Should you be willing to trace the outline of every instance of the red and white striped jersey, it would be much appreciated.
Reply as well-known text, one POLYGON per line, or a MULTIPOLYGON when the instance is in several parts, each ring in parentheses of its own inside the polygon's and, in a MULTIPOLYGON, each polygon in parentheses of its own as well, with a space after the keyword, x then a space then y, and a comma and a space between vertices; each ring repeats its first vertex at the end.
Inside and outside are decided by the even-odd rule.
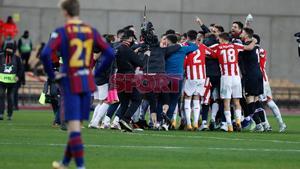
POLYGON ((239 52, 244 50, 244 45, 236 43, 232 44, 218 44, 211 46, 211 49, 216 53, 211 57, 218 58, 219 63, 221 70, 222 75, 225 76, 238 76, 240 75, 239 71, 238 60, 238 54, 239 52))
POLYGON ((192 80, 196 80, 205 79, 206 77, 206 68, 205 59, 206 55, 210 55, 214 52, 212 50, 203 44, 199 44, 201 45, 198 45, 199 49, 187 55, 185 59, 184 66, 186 73, 186 79, 192 80))
POLYGON ((260 49, 259 54, 260 64, 260 68, 263 76, 263 80, 266 82, 268 82, 268 77, 266 71, 267 54, 266 50, 265 50, 261 48, 260 49))

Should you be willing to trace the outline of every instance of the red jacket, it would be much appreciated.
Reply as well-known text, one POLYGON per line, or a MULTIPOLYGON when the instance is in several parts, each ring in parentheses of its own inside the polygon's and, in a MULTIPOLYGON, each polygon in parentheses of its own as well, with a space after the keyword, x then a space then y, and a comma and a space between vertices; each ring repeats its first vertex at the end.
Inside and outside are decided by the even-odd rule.
POLYGON ((12 39, 14 39, 14 38, 18 33, 18 29, 16 24, 14 23, 4 23, 3 26, 3 34, 5 38, 9 36, 11 36, 12 39))

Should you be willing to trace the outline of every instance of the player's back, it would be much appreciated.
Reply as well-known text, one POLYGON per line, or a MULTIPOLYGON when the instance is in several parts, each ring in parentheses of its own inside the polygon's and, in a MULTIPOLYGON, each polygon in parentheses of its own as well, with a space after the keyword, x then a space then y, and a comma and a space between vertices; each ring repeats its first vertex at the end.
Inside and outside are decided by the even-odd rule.
POLYGON ((261 76, 260 63, 259 65, 260 59, 259 57, 260 53, 260 47, 258 46, 256 46, 251 50, 241 52, 241 56, 244 63, 245 75, 248 76, 261 76))
POLYGON ((238 53, 243 50, 244 46, 240 44, 232 44, 228 43, 230 44, 222 44, 211 46, 212 50, 214 50, 219 61, 220 66, 222 75, 225 76, 238 76, 240 75, 239 71, 238 62, 238 53))
POLYGON ((57 29, 56 32, 60 35, 61 41, 59 50, 63 59, 62 72, 63 73, 67 74, 71 87, 75 93, 79 93, 87 91, 91 91, 95 90, 95 88, 92 70, 92 59, 94 39, 94 30, 89 26, 85 24, 79 20, 75 20, 68 23, 63 27, 57 29))
POLYGON ((192 80, 206 79, 206 74, 205 61, 206 53, 204 45, 200 44, 202 45, 198 45, 199 49, 187 55, 185 60, 186 78, 192 80))

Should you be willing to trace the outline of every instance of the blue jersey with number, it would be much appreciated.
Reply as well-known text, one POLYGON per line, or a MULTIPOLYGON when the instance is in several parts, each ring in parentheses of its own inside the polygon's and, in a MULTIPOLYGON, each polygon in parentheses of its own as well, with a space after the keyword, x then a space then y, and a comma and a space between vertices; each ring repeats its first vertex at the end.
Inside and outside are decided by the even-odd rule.
POLYGON ((61 70, 61 74, 62 73, 66 74, 66 79, 62 79, 66 82, 64 87, 70 88, 73 93, 81 93, 94 91, 96 88, 93 75, 92 68, 92 57, 94 48, 100 49, 105 63, 95 69, 95 73, 97 74, 107 68, 114 58, 113 49, 105 42, 100 34, 93 28, 79 20, 71 20, 63 27, 58 28, 52 33, 49 41, 42 52, 41 57, 44 64, 45 70, 51 80, 54 78, 54 73, 52 67, 51 60, 51 56, 54 52, 58 52, 61 54, 63 62, 61 70))

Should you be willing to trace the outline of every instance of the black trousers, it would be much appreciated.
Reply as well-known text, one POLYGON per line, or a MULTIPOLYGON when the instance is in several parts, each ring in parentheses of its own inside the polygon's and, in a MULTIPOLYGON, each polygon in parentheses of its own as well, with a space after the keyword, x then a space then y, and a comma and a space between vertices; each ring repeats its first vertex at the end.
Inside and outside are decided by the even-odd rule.
POLYGON ((15 84, 11 84, 5 83, 0 82, 0 112, 0 116, 2 116, 4 115, 5 107, 5 101, 7 98, 7 109, 8 117, 12 117, 13 111, 13 102, 14 92, 14 88, 15 84))
POLYGON ((138 90, 135 87, 130 93, 126 92, 122 92, 118 93, 118 95, 120 102, 120 108, 118 109, 121 109, 120 115, 121 117, 119 118, 129 123, 131 120, 131 118, 134 114, 140 105, 142 100, 142 97, 138 90))
POLYGON ((29 65, 29 61, 31 53, 30 52, 28 53, 22 53, 21 55, 21 59, 22 59, 25 71, 29 71, 30 67, 29 65))
POLYGON ((16 110, 20 109, 19 108, 18 105, 19 97, 18 99, 19 95, 19 88, 21 87, 21 83, 19 82, 17 82, 14 87, 14 92, 13 90, 14 96, 14 100, 13 98, 14 104, 13 105, 16 110))

